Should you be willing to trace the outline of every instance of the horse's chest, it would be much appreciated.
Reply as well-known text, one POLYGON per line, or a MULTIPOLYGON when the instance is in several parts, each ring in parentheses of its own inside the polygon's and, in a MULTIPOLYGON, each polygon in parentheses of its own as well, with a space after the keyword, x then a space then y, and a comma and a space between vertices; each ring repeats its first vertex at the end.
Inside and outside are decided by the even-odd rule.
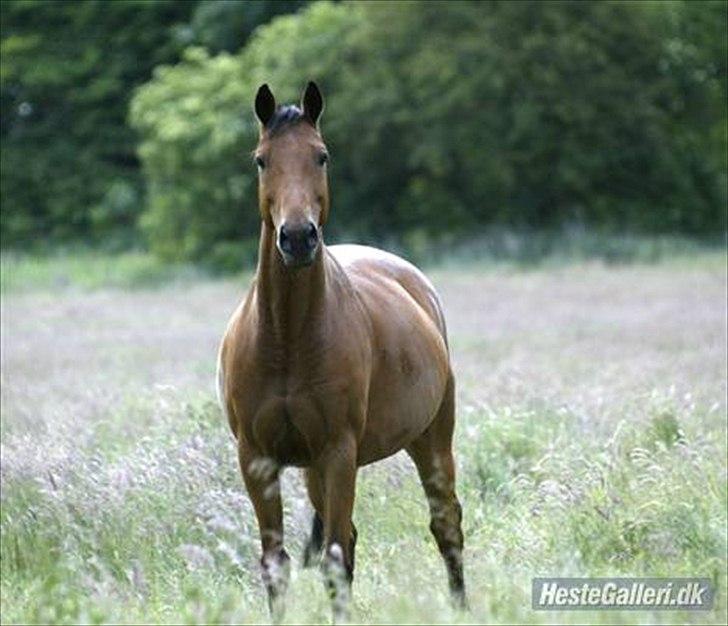
POLYGON ((242 426, 247 440, 262 453, 283 464, 294 465, 308 465, 321 453, 329 437, 346 419, 346 394, 326 392, 325 386, 317 388, 313 386, 303 387, 295 382, 272 377, 260 384, 257 390, 249 395, 244 409, 242 426))
POLYGON ((328 442, 337 438, 345 429, 361 430, 367 394, 367 368, 361 365, 362 357, 354 347, 349 348, 346 339, 336 342, 329 336, 327 341, 318 341, 292 346, 285 350, 262 341, 236 345, 230 373, 230 386, 238 429, 258 451, 284 464, 297 465, 308 465, 320 454, 328 442))

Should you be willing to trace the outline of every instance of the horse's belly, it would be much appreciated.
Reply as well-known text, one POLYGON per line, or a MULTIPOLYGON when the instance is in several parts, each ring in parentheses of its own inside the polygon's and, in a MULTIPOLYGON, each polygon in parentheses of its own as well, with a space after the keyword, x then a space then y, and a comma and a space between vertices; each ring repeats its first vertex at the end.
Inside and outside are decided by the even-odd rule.
POLYGON ((442 402, 450 370, 442 313, 434 288, 419 270, 405 261, 386 252, 360 246, 336 246, 332 250, 344 266, 369 315, 372 332, 372 369, 365 430, 360 444, 359 463, 366 464, 393 454, 415 440, 432 422, 442 402))
POLYGON ((365 464, 388 456, 407 446, 425 430, 435 417, 443 398, 450 370, 447 349, 441 336, 432 323, 419 328, 417 334, 408 335, 404 329, 399 332, 393 331, 381 345, 371 381, 365 431, 360 446, 360 464, 365 464))
POLYGON ((444 391, 444 384, 437 400, 424 392, 421 398, 415 397, 404 389, 401 398, 393 398, 374 403, 370 408, 367 418, 367 426, 359 447, 358 464, 365 465, 386 458, 405 448, 424 432, 434 418, 439 408, 444 391))

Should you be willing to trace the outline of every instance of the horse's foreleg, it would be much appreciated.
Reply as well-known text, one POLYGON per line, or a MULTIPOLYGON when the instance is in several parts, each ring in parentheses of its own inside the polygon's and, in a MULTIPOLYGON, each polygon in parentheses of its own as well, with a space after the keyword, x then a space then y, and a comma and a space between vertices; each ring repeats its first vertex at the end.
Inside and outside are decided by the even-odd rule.
POLYGON ((450 590, 456 604, 463 608, 467 607, 463 571, 462 555, 463 549, 462 510, 455 491, 455 465, 451 447, 454 424, 454 385, 450 379, 442 404, 434 421, 423 434, 408 447, 407 451, 415 463, 429 503, 431 518, 430 528, 447 568, 450 590))
POLYGON ((244 481, 255 511, 259 526, 262 548, 261 567, 263 581, 268 594, 269 608, 274 622, 281 622, 284 611, 284 596, 288 583, 290 568, 289 563, 290 559, 283 546, 283 520, 279 481, 280 467, 270 459, 252 453, 240 444, 239 449, 239 460, 244 481))
POLYGON ((323 456, 317 470, 322 480, 323 490, 323 525, 324 545, 323 566, 325 578, 333 603, 334 620, 339 621, 347 618, 350 589, 353 578, 355 535, 352 531, 352 517, 357 469, 356 460, 356 446, 353 439, 346 439, 331 447, 323 456))

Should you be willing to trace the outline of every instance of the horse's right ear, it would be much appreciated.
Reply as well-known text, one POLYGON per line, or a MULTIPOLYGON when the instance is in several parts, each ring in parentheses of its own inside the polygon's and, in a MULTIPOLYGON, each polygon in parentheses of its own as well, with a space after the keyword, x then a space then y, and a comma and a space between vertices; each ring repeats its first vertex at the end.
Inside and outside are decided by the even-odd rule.
POLYGON ((313 126, 317 127, 319 118, 323 110, 324 106, 323 97, 318 87, 314 81, 309 81, 302 97, 302 103, 301 107, 303 111, 304 116, 310 121, 313 126))
POLYGON ((276 106, 275 99, 267 84, 264 84, 259 87, 255 100, 255 112, 263 127, 266 127, 269 122, 274 115, 276 106))

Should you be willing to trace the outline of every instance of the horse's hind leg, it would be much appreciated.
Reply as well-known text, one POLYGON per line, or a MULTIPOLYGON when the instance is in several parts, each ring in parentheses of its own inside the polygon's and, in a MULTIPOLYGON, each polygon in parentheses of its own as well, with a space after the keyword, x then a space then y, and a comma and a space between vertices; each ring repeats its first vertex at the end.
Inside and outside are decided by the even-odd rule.
MULTIPOLYGON (((324 526, 322 517, 324 508, 324 497, 320 479, 313 469, 306 469, 305 474, 306 486, 311 502, 314 507, 314 512, 311 527, 311 533, 304 549, 303 562, 303 568, 311 567, 318 563, 323 549, 324 539, 324 526)), ((356 528, 352 522, 352 529, 350 542, 351 562, 352 574, 353 574, 357 533, 356 528)))
POLYGON ((323 522, 318 512, 314 511, 312 520, 310 536, 304 548, 303 561, 303 567, 308 568, 314 565, 323 548, 323 522))
POLYGON ((314 511, 311 528, 311 533, 304 549, 303 564, 305 568, 313 566, 318 561, 323 549, 324 535, 323 513, 324 511, 324 492, 322 482, 315 470, 311 468, 307 468, 304 472, 305 482, 309 498, 314 508, 314 511))
POLYGON ((239 459, 241 470, 247 490, 253 504, 259 527, 263 554, 261 560, 262 578, 268 594, 269 607, 273 621, 277 623, 282 620, 284 611, 284 595, 287 588, 290 570, 289 557, 283 546, 283 520, 279 481, 280 468, 269 459, 255 455, 240 444, 239 449, 239 459))
POLYGON ((455 466, 452 451, 452 440, 454 425, 454 381, 451 375, 441 406, 436 417, 426 431, 408 447, 407 451, 415 463, 429 503, 431 518, 430 528, 447 568, 450 590, 454 600, 458 606, 465 608, 466 600, 462 563, 463 537, 461 526, 462 510, 455 491, 455 466))

